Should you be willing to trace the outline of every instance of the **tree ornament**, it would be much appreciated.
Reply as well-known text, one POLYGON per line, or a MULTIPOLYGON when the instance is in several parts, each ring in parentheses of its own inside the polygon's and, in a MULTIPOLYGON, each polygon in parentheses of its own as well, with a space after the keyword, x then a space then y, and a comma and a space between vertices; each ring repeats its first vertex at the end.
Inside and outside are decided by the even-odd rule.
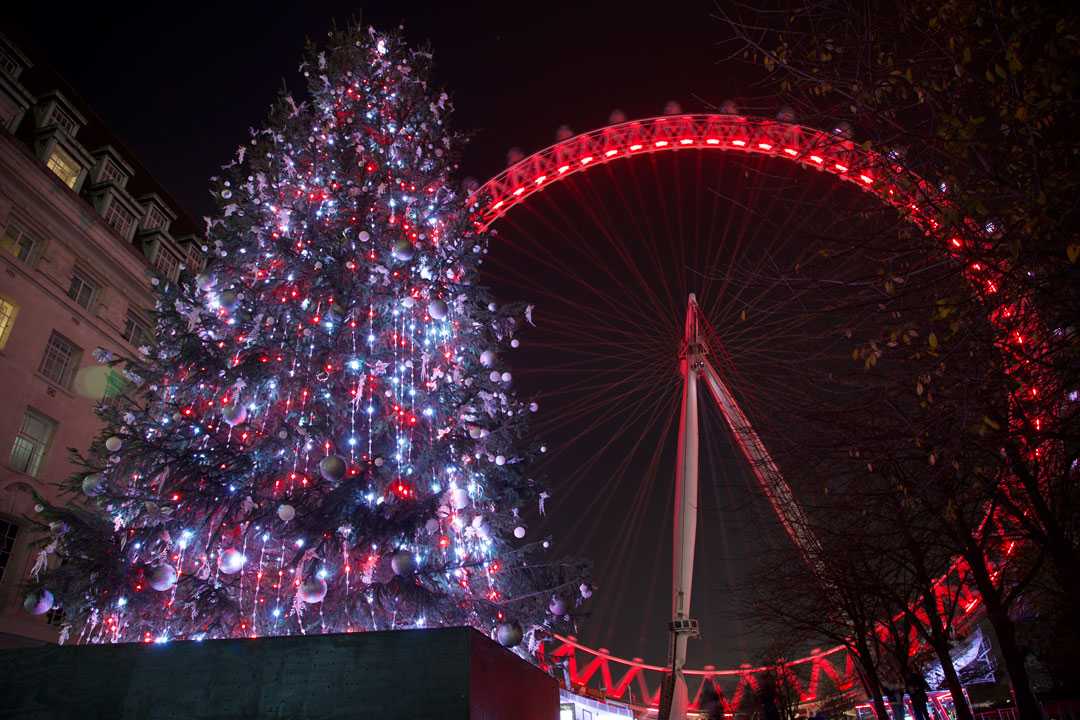
POLYGON ((218 567, 221 572, 228 575, 234 574, 240 571, 245 565, 247 558, 239 551, 234 548, 229 548, 222 551, 218 557, 218 567))
POLYGON ((591 597, 593 593, 593 589, 590 585, 586 583, 582 583, 579 588, 582 598, 587 599, 591 597))
POLYGON ((245 405, 237 403, 222 409, 221 413, 224 420, 229 425, 234 427, 244 423, 247 418, 247 409, 245 405))
POLYGON ((54 595, 47 589, 42 589, 29 592, 26 596, 23 603, 24 610, 30 614, 37 616, 44 615, 52 609, 54 604, 54 595))
POLYGON ((277 514, 282 521, 286 523, 290 522, 295 516, 296 512, 294 507, 289 504, 280 504, 277 510, 277 514))
POLYGON ((120 437, 113 435, 106 439, 105 446, 108 451, 113 453, 118 452, 121 448, 123 443, 120 437))
POLYGON ((105 479, 101 473, 95 473, 85 476, 82 482, 82 489, 85 495, 92 497, 99 495, 105 490, 105 479))
POLYGON ((169 564, 162 564, 152 567, 147 573, 147 578, 152 589, 160 592, 164 592, 172 589, 175 585, 177 581, 177 573, 175 568, 169 564))
POLYGON ((485 367, 490 367, 494 364, 496 357, 495 353, 490 350, 484 350, 480 355, 480 363, 485 367))
POLYGON ((467 491, 463 488, 452 488, 450 495, 451 504, 455 510, 461 510, 468 506, 470 500, 467 491))
POLYGON ((442 320, 447 317, 449 310, 447 302, 437 299, 430 301, 428 305, 428 313, 431 318, 435 320, 442 320))
POLYGON ((523 539, 526 534, 526 528, 522 526, 516 526, 513 532, 515 538, 519 539, 523 539))
POLYGON ((313 577, 302 582, 298 591, 301 600, 307 604, 315 604, 323 601, 327 594, 328 588, 327 582, 323 579, 318 577, 313 577))
POLYGON ((523 635, 522 625, 515 621, 510 621, 499 624, 496 629, 496 641, 501 645, 508 648, 515 647, 522 641, 523 635))
POLYGON ((415 255, 415 249, 411 242, 406 239, 400 239, 394 243, 391 251, 394 258, 403 262, 407 262, 413 259, 415 255))
POLYGON ((548 609, 551 614, 556 617, 561 617, 567 615, 567 606, 565 600, 561 597, 557 595, 553 595, 549 604, 548 609))
POLYGON ((330 455, 323 458, 319 464, 319 470, 322 477, 329 482, 336 482, 342 479, 345 475, 347 469, 347 465, 344 459, 336 455, 330 455))
POLYGON ((404 577, 415 574, 417 566, 415 557, 411 552, 404 550, 397 550, 391 557, 391 567, 395 575, 404 577))
POLYGON ((214 283, 213 277, 208 273, 203 272, 196 276, 196 285, 198 289, 204 292, 208 291, 213 287, 214 283))
POLYGON ((435 518, 431 518, 426 521, 425 526, 425 530, 428 534, 432 534, 436 533, 439 529, 439 521, 435 518))
POLYGON ((512 376, 510 372, 503 372, 501 375, 501 381, 504 383, 510 383, 512 379, 512 376))
POLYGON ((504 466, 506 463, 506 457, 500 454, 495 457, 495 464, 498 466, 504 466))
POLYGON ((239 297, 237 293, 231 290, 227 290, 219 294, 218 299, 218 303, 222 308, 231 313, 237 308, 239 301, 239 297))

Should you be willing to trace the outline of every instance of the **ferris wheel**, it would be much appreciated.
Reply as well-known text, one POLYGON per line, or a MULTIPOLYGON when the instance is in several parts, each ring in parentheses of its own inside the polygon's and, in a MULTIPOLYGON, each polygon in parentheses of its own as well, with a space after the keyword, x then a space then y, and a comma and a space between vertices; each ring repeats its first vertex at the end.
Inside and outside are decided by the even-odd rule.
MULTIPOLYGON (((683 718, 706 686, 724 683, 733 708, 757 689, 763 668, 744 664, 735 669, 686 668, 687 641, 699 632, 690 607, 698 517, 699 401, 705 396, 721 414, 730 439, 748 464, 760 492, 808 567, 821 578, 827 561, 800 504, 765 443, 738 402, 716 360, 721 341, 692 293, 688 298, 681 344, 670 351, 679 355, 682 381, 674 491, 673 567, 669 656, 664 666, 616 657, 606 650, 589 648, 573 637, 563 637, 546 659, 563 662, 570 684, 598 686, 609 697, 624 698, 636 681, 644 706, 660 706, 660 716, 683 718), (687 678, 697 683, 696 693, 689 693, 687 678), (646 678, 650 674, 661 678, 651 684, 646 678)), ((518 161, 477 189, 469 199, 478 227, 487 229, 545 190, 570 177, 639 156, 661 153, 718 152, 776 158, 829 176, 867 193, 927 234, 939 238, 942 255, 955 257, 980 232, 973 226, 963 233, 949 228, 941 218, 950 205, 945 191, 907 170, 896 157, 870 150, 840 133, 827 132, 784 121, 729 114, 690 114, 662 116, 615 124, 571 137, 518 161)), ((854 665, 841 645, 785 663, 786 671, 803 701, 812 701, 824 691, 823 681, 837 691, 850 689, 856 681, 854 665)), ((965 270, 977 292, 989 292, 996 281, 988 269, 975 266, 965 270)), ((962 606, 972 613, 978 600, 965 589, 962 606)))

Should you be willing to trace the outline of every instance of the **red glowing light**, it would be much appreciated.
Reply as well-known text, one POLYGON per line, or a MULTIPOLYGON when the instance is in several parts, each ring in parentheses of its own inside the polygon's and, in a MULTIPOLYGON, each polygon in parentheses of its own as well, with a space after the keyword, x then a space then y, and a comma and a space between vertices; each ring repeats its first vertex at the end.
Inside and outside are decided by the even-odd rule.
POLYGON ((694 140, 689 138, 684 138, 679 141, 680 145, 689 145, 693 144, 694 140))
POLYGON ((745 140, 737 139, 731 141, 733 145, 740 147, 745 147, 747 143, 746 142, 745 140))
POLYGON ((538 185, 542 184, 546 179, 546 175, 541 175, 534 180, 535 184, 538 185))
POLYGON ((559 175, 560 174, 562 174, 570 170, 570 165, 563 165, 558 168, 559 175))
POLYGON ((524 187, 518 187, 518 188, 514 190, 512 194, 515 196, 517 196, 521 195, 524 191, 524 187))
POLYGON ((758 143, 758 145, 759 149, 767 151, 772 149, 773 146, 769 143, 761 142, 762 143, 758 143))
POLYGON ((642 149, 643 146, 640 144, 633 144, 628 148, 632 151, 636 151, 642 149))
POLYGON ((669 144, 668 141, 664 140, 659 140, 654 143, 655 147, 665 147, 669 144))
POLYGON ((818 164, 822 164, 823 162, 823 158, 817 155, 811 155, 810 158, 812 161, 818 164))
POLYGON ((788 154, 788 155, 793 157, 797 155, 797 150, 793 148, 784 148, 784 153, 788 154))
POLYGON ((580 162, 583 166, 593 161, 593 156, 586 156, 581 159, 580 162))
POLYGON ((617 154, 619 150, 615 149, 610 149, 604 152, 605 157, 611 157, 617 154))
POLYGON ((834 165, 835 169, 836 169, 841 172, 846 172, 848 169, 848 167, 844 165, 839 163, 835 163, 834 165))

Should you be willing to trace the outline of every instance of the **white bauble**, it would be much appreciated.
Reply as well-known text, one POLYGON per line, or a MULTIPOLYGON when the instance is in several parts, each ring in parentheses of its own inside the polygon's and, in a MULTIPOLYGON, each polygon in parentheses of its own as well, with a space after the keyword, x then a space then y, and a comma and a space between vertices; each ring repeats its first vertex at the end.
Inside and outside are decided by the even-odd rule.
POLYGON ((114 435, 106 439, 105 444, 106 449, 110 452, 116 452, 120 450, 123 444, 121 438, 114 435))
POLYGON ((479 426, 475 425, 469 425, 468 428, 468 433, 471 439, 477 440, 483 438, 486 434, 484 429, 479 426))
POLYGON ((99 495, 105 490, 105 479, 99 472, 85 476, 82 482, 82 489, 85 495, 92 497, 99 495))
POLYGON ((414 298, 410 296, 407 296, 402 299, 401 303, 403 307, 411 309, 415 306, 415 302, 414 298))
POLYGON ((538 411, 538 403, 536 402, 531 402, 529 405, 529 410, 534 413, 538 411))
POLYGON ((321 460, 319 464, 319 469, 320 473, 324 479, 331 482, 335 482, 341 480, 344 476, 347 469, 347 465, 344 459, 335 455, 329 455, 321 460))
POLYGON ((515 621, 502 623, 496 628, 495 638, 498 643, 504 647, 510 648, 516 646, 521 642, 523 635, 523 631, 521 625, 515 621))
POLYGON ((520 342, 517 338, 513 338, 510 343, 510 346, 515 349, 519 347, 520 346, 520 342))
POLYGON ((207 273, 200 273, 196 278, 196 284, 199 289, 205 292, 209 290, 213 287, 214 283, 213 277, 207 273))
POLYGON ((234 427, 245 422, 247 418, 247 408, 242 404, 233 404, 222 409, 222 417, 227 424, 234 427))
POLYGON ((416 571, 416 561, 415 557, 412 553, 405 550, 400 550, 391 555, 391 567, 396 576, 412 576, 416 571))
POLYGON ((560 617, 566 615, 567 611, 566 601, 558 595, 553 595, 549 604, 548 610, 553 616, 560 617))
POLYGON ((501 381, 504 383, 510 383, 512 379, 512 376, 510 372, 503 372, 501 376, 501 381))
POLYGON ((488 310, 491 312, 495 312, 497 308, 496 304, 494 303, 489 303, 488 306, 488 310))
POLYGON ((300 598, 305 604, 314 604, 322 601, 327 594, 328 586, 325 580, 321 578, 315 577, 306 580, 302 582, 298 590, 300 598))
POLYGON ((436 299, 429 302, 428 307, 428 313, 432 319, 439 320, 445 319, 447 317, 449 310, 447 303, 444 301, 436 299))
POLYGON ((518 526, 514 528, 513 534, 515 538, 519 539, 523 539, 526 534, 526 528, 522 526, 518 526))
POLYGON ((450 500, 451 504, 455 510, 460 510, 468 506, 470 500, 467 491, 462 488, 453 488, 450 493, 450 500))
POLYGON ((506 464, 506 459, 504 455, 497 455, 495 458, 495 464, 498 466, 502 466, 506 464))
POLYGON ((246 563, 247 558, 239 551, 233 548, 228 548, 220 553, 218 557, 218 567, 221 572, 228 575, 234 574, 240 571, 246 563))
POLYGON ((41 589, 27 594, 24 600, 23 605, 25 611, 32 615, 38 616, 43 615, 53 608, 54 602, 54 595, 47 589, 41 589))
POLYGON ((296 511, 292 505, 288 504, 281 504, 277 510, 278 517, 284 522, 290 522, 295 517, 296 511))
POLYGON ((365 243, 369 241, 371 237, 369 231, 360 231, 357 236, 360 241, 365 243))
POLYGON ((496 357, 495 353, 490 350, 484 350, 480 355, 480 363, 485 367, 490 367, 494 364, 496 357))
POLYGON ((593 593, 592 587, 586 583, 582 583, 579 588, 579 590, 583 598, 587 599, 591 597, 593 593))
POLYGON ((177 581, 177 574, 176 570, 172 565, 166 564, 163 564, 152 567, 147 573, 147 578, 152 589, 161 592, 169 591, 174 587, 177 581))

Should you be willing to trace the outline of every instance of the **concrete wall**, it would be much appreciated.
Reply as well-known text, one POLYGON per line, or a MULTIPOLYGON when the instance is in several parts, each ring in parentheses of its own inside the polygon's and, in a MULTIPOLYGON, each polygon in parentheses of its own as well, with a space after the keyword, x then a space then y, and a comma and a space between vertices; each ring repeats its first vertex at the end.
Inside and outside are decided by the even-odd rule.
POLYGON ((193 720, 378 718, 382 720, 555 720, 558 716, 558 688, 554 679, 468 627, 313 636, 169 643, 164 645, 52 646, 0 652, 0 718, 33 718, 41 720, 193 720))

